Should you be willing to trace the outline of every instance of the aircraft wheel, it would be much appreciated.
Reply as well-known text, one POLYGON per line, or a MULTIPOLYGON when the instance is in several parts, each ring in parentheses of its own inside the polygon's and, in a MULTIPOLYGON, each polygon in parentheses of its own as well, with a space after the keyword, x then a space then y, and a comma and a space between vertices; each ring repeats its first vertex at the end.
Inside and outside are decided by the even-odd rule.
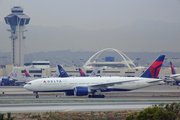
POLYGON ((39 98, 39 95, 36 95, 36 98, 39 98))
POLYGON ((101 95, 101 98, 105 98, 105 95, 101 95))
POLYGON ((92 98, 92 95, 88 95, 89 98, 92 98))

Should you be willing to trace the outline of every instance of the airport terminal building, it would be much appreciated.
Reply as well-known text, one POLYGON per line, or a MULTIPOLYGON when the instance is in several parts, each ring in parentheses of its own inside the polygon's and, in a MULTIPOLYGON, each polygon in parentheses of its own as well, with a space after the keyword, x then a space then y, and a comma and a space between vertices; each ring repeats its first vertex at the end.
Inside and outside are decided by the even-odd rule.
MULTIPOLYGON (((96 53, 91 57, 86 62, 81 68, 85 73, 86 75, 90 75, 90 74, 96 66, 97 67, 99 68, 97 75, 98 76, 118 76, 131 77, 140 76, 146 69, 146 67, 137 67, 130 58, 128 58, 125 54, 118 50, 111 48, 107 48, 102 50, 101 50, 96 53), (115 58, 108 55, 104 59, 106 60, 103 62, 98 62, 97 60, 100 55, 106 51, 112 51, 117 52, 122 59, 122 61, 115 61, 115 58)), ((32 63, 26 63, 25 62, 24 67, 15 67, 12 65, 1 66, 0 69, 0 76, 8 76, 9 74, 13 69, 14 68, 18 68, 18 72, 17 76, 22 77, 20 76, 25 76, 24 72, 25 68, 28 73, 29 71, 30 76, 35 77, 51 77, 57 71, 57 67, 53 68, 50 67, 50 61, 32 61, 32 63)), ((78 68, 80 67, 76 67, 72 66, 73 67, 64 67, 69 76, 80 76, 78 68)), ((162 77, 171 75, 171 71, 170 67, 162 67, 159 77, 162 77)), ((176 69, 177 73, 180 73, 180 68, 178 68, 176 69)))

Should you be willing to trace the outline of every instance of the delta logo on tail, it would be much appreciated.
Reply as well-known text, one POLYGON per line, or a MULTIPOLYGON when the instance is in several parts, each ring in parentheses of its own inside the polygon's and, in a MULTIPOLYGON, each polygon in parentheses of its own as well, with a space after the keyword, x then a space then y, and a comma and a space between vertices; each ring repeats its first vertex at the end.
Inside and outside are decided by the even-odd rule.
POLYGON ((171 61, 170 62, 171 70, 172 74, 176 74, 174 67, 171 61))
POLYGON ((84 72, 79 68, 80 77, 81 76, 86 76, 84 72))
POLYGON ((24 72, 26 77, 31 77, 27 71, 25 69, 24 72))
POLYGON ((141 76, 141 77, 152 78, 158 78, 159 73, 162 66, 163 60, 164 62, 165 55, 160 55, 152 64, 141 76))

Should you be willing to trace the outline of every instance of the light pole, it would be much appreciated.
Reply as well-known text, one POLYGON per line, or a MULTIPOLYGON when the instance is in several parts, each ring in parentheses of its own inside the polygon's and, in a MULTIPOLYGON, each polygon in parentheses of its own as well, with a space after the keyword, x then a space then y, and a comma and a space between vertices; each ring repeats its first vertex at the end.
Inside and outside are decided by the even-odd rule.
POLYGON ((48 59, 45 59, 46 63, 46 78, 47 76, 47 63, 48 59))
POLYGON ((136 58, 137 64, 138 67, 138 60, 142 59, 140 58, 136 58))

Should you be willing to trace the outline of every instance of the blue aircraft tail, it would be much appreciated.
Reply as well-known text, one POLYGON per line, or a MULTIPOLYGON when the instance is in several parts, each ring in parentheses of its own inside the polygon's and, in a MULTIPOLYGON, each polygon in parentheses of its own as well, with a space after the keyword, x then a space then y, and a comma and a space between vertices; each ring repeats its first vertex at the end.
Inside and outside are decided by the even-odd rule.
POLYGON ((59 65, 58 64, 58 69, 60 74, 59 77, 69 77, 69 76, 63 68, 59 65))
POLYGON ((26 77, 31 77, 27 71, 25 69, 24 72, 26 77))
POLYGON ((140 77, 151 78, 158 78, 159 73, 163 63, 165 56, 166 55, 160 55, 150 66, 140 77))
POLYGON ((174 67, 171 61, 170 62, 171 70, 172 74, 176 74, 174 67))
POLYGON ((80 76, 84 76, 85 78, 86 74, 79 68, 79 70, 80 76))

